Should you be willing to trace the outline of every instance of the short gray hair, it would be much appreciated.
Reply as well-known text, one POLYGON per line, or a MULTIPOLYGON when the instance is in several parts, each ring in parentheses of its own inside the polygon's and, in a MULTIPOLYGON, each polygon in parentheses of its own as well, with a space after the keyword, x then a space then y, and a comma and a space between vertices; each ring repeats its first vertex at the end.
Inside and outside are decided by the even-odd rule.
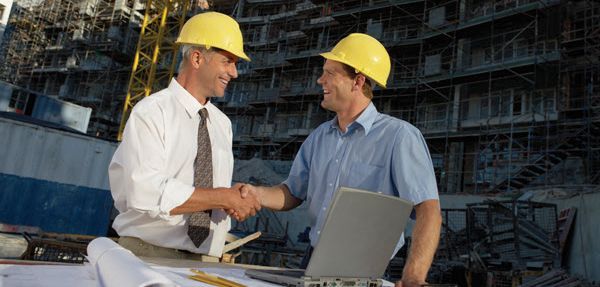
POLYGON ((203 46, 189 45, 185 44, 181 46, 180 50, 182 57, 178 67, 178 73, 180 73, 183 68, 186 61, 190 56, 193 51, 198 50, 205 54, 206 53, 210 53, 212 50, 212 48, 207 48, 203 46))

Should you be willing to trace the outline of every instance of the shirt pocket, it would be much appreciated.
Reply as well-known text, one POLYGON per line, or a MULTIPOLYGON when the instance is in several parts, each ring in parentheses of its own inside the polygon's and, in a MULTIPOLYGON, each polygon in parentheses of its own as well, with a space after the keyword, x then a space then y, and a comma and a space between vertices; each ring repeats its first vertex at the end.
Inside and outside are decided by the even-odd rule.
POLYGON ((233 157, 231 152, 225 149, 221 148, 212 149, 215 154, 213 156, 213 176, 214 180, 213 185, 215 187, 227 187, 231 186, 232 175, 233 167, 233 157))
POLYGON ((340 186, 345 186, 353 188, 357 188, 366 190, 371 191, 379 191, 380 184, 381 184, 384 176, 382 167, 367 164, 359 162, 352 162, 350 166, 349 172, 345 175, 346 180, 341 182, 340 186))

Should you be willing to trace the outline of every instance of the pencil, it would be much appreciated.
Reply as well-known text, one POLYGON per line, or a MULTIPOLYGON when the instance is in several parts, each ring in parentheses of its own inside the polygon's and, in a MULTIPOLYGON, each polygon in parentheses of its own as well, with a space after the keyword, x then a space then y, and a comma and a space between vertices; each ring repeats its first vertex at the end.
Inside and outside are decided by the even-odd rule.
POLYGON ((233 287, 223 282, 219 281, 212 280, 212 279, 197 275, 190 275, 192 276, 188 276, 188 278, 193 280, 198 281, 209 284, 214 286, 221 287, 233 287))
POLYGON ((195 269, 191 269, 192 272, 196 274, 196 275, 189 276, 188 278, 206 283, 217 286, 228 287, 247 287, 244 285, 236 282, 217 276, 211 275, 199 270, 195 269))
POLYGON ((228 280, 218 277, 205 274, 201 275, 199 274, 197 275, 193 275, 188 277, 188 278, 206 283, 216 286, 221 287, 240 287, 245 286, 228 280))
POLYGON ((215 286, 220 287, 229 287, 228 285, 224 285, 220 282, 217 282, 204 277, 197 276, 193 275, 188 276, 188 280, 189 279, 202 282, 205 283, 215 286))

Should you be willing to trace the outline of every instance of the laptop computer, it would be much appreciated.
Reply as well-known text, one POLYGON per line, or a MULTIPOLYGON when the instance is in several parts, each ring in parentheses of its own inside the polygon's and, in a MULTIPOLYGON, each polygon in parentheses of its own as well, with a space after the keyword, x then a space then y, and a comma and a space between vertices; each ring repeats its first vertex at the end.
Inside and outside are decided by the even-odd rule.
POLYGON ((288 286, 380 286, 382 277, 396 246, 402 235, 413 207, 411 202, 399 198, 368 191, 344 187, 340 187, 335 196, 329 209, 326 219, 306 270, 247 270, 246 275, 253 278, 288 286))

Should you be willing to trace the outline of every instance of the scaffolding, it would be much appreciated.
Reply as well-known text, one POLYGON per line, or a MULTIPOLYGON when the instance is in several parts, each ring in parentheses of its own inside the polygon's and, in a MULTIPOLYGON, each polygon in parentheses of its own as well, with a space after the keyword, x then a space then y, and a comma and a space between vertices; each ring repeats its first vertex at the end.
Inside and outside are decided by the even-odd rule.
POLYGON ((555 0, 528 0, 480 1, 468 0, 386 1, 368 0, 328 1, 266 1, 248 0, 239 2, 234 13, 241 25, 252 62, 240 65, 240 77, 222 102, 224 109, 232 119, 235 137, 234 148, 239 159, 259 156, 265 159, 292 159, 305 137, 318 125, 334 115, 320 107, 320 86, 316 83, 323 61, 318 55, 352 32, 367 33, 381 40, 391 54, 392 72, 385 90, 375 89, 374 103, 380 111, 410 122, 419 128, 427 140, 434 164, 440 192, 470 192, 479 193, 519 191, 530 187, 566 184, 600 184, 600 161, 598 123, 600 112, 599 68, 600 64, 600 2, 587 0, 572 5, 555 0))
POLYGON ((11 107, 17 112, 23 112, 36 94, 43 94, 92 108, 92 112, 88 134, 111 139, 116 137, 119 116, 126 89, 131 62, 138 36, 138 29, 141 17, 139 11, 141 4, 135 1, 113 0, 89 0, 85 1, 65 0, 47 0, 43 1, 15 1, 8 25, 0 56, 5 63, 0 72, 0 79, 18 86, 11 98, 11 107))
POLYGON ((173 75, 177 59, 177 47, 174 41, 185 21, 190 2, 186 0, 151 0, 147 2, 139 40, 135 55, 122 115, 119 129, 118 140, 121 140, 126 122, 134 105, 143 98, 166 87, 173 75))
MULTIPOLYGON (((398 0, 394 1, 370 0, 318 1, 300 0, 245 0, 241 1, 211 1, 211 9, 233 15, 240 23, 251 62, 239 62, 239 78, 232 82, 224 97, 214 100, 232 120, 235 156, 240 159, 256 157, 291 161, 308 133, 334 115, 320 107, 321 87, 316 83, 324 60, 318 55, 352 32, 367 33, 381 40, 392 56, 392 69, 387 89, 375 88, 373 102, 380 111, 410 122, 420 129, 427 140, 433 161, 440 192, 466 192, 479 193, 519 191, 533 187, 570 184, 597 185, 600 181, 600 144, 598 122, 600 115, 600 1, 590 0, 565 3, 557 0, 398 0)), ((144 5, 132 0, 50 0, 30 2, 22 0, 14 5, 0 53, 5 64, 0 71, 0 78, 22 88, 14 92, 10 104, 16 111, 25 110, 30 92, 46 94, 94 108, 89 134, 115 139, 129 81, 129 72, 142 24, 144 5)), ((156 68, 172 72, 174 53, 166 56, 168 64, 156 68)), ((151 92, 164 87, 165 77, 151 85, 151 92)), ((173 31, 163 40, 172 41, 173 31)), ((183 17, 170 17, 179 23, 183 17)), ((193 0, 191 7, 201 6, 193 0)))

